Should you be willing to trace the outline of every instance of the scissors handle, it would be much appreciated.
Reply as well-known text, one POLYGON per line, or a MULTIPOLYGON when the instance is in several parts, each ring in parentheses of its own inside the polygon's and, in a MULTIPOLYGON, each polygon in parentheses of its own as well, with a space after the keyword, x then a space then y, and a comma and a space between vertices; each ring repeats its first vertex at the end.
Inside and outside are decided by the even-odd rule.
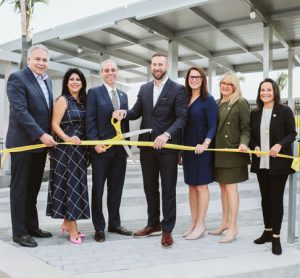
MULTIPOLYGON (((115 140, 121 140, 123 138, 121 128, 121 121, 113 118, 112 116, 111 121, 111 123, 113 126, 116 132, 116 136, 111 139, 115 140)), ((112 145, 107 145, 103 148, 106 150, 109 149, 112 145)))

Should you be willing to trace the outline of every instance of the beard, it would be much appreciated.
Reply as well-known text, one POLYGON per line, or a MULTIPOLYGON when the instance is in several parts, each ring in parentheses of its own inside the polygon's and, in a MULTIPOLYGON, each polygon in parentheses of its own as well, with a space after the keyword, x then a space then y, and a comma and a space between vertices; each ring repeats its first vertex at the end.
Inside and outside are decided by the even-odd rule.
POLYGON ((163 79, 166 74, 166 71, 161 72, 159 71, 155 71, 157 72, 152 71, 152 73, 153 77, 157 80, 159 80, 163 79))

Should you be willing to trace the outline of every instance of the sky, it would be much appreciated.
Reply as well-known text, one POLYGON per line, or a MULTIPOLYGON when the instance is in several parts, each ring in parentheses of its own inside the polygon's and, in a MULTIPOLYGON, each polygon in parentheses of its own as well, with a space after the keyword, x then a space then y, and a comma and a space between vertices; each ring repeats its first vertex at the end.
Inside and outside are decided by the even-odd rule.
MULTIPOLYGON (((84 17, 103 12, 126 5, 130 7, 135 2, 148 1, 146 0, 110 0, 106 1, 100 0, 50 0, 48 5, 38 3, 36 4, 31 26, 33 34, 53 27, 59 25, 84 17)), ((0 17, 1 21, 0 36, 0 44, 9 41, 13 40, 21 36, 21 25, 20 14, 14 13, 12 4, 5 4, 0 7, 0 17)), ((244 96, 248 99, 256 99, 257 89, 259 84, 263 79, 263 73, 251 73, 249 74, 241 74, 245 77, 245 81, 241 83, 241 88, 244 96)), ((213 86, 213 90, 212 94, 217 98, 219 94, 218 89, 218 84, 219 78, 215 78, 213 86)), ((295 83, 294 90, 296 92, 296 97, 300 97, 300 86, 299 82, 295 83)), ((276 79, 280 71, 278 72, 271 72, 269 77, 276 79)), ((300 76, 300 68, 296 68, 294 77, 296 81, 297 76, 300 76)), ((287 97, 287 89, 281 93, 282 97, 287 97)))
MULTIPOLYGON (((132 4, 135 2, 139 2, 144 0, 110 0, 106 1, 102 0, 50 0, 47 5, 39 3, 36 4, 31 25, 33 33, 48 29, 80 18, 110 10, 119 7, 132 4)), ((0 8, 1 29, 0 30, 0 44, 17 38, 21 36, 21 19, 20 14, 16 14, 13 10, 13 4, 4 3, 0 8), (3 29, 4 23, 7 23, 3 29)))

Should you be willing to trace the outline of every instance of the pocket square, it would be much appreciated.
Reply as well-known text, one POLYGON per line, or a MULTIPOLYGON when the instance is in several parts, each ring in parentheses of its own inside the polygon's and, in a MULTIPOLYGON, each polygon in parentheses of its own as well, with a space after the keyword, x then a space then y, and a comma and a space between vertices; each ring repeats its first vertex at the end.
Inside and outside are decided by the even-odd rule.
POLYGON ((169 99, 167 97, 163 97, 162 99, 163 101, 167 101, 169 99))

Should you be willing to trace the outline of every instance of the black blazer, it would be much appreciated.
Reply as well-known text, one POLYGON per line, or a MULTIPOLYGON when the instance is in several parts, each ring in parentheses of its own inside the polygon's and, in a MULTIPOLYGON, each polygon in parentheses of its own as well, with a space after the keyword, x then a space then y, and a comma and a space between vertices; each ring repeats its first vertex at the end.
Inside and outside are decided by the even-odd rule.
MULTIPOLYGON (((13 73, 9 76, 7 84, 7 94, 10 105, 9 123, 6 141, 6 146, 9 148, 35 144, 39 144, 42 142, 38 139, 42 134, 51 132, 51 125, 53 102, 52 85, 50 80, 48 78, 45 82, 48 89, 49 97, 49 108, 42 90, 32 71, 27 66, 24 69, 13 73)), ((37 149, 29 152, 40 152, 44 149, 37 149)))
MULTIPOLYGON (((115 130, 111 123, 112 114, 114 110, 109 94, 105 86, 104 85, 93 88, 91 88, 88 92, 86 103, 86 136, 88 140, 101 140, 110 139, 117 135, 116 134, 115 130)), ((128 109, 128 101, 127 94, 122 91, 117 90, 120 102, 120 109, 128 109)), ((126 155, 125 149, 121 146, 113 146, 106 152, 102 155, 113 155, 117 149, 120 155, 126 155)), ((126 120, 121 122, 122 132, 127 132, 129 129, 129 124, 126 120)))
POLYGON ((154 141, 157 136, 167 131, 172 137, 167 143, 181 144, 182 140, 182 130, 185 125, 187 118, 187 99, 184 86, 181 85, 169 79, 168 79, 165 84, 163 89, 154 107, 153 106, 153 91, 154 83, 151 81, 141 86, 140 90, 138 94, 137 100, 132 109, 128 110, 127 111, 126 119, 135 120, 142 116, 141 129, 147 128, 151 128, 154 130, 150 133, 142 134, 138 137, 140 141, 154 141))
MULTIPOLYGON (((280 154, 293 155, 292 144, 297 134, 295 127, 295 119, 292 112, 291 108, 285 105, 280 104, 273 107, 271 118, 270 127, 270 148, 276 144, 283 145, 280 154)), ((251 127, 251 135, 250 148, 253 149, 257 146, 261 147, 260 146, 260 129, 262 113, 262 109, 258 110, 253 110, 251 113, 250 123, 251 127)), ((290 167, 293 160, 289 159, 276 157, 270 157, 270 174, 286 174, 293 173, 293 171, 290 167)), ((258 172, 260 163, 260 159, 256 155, 252 155, 251 172, 258 172)))

